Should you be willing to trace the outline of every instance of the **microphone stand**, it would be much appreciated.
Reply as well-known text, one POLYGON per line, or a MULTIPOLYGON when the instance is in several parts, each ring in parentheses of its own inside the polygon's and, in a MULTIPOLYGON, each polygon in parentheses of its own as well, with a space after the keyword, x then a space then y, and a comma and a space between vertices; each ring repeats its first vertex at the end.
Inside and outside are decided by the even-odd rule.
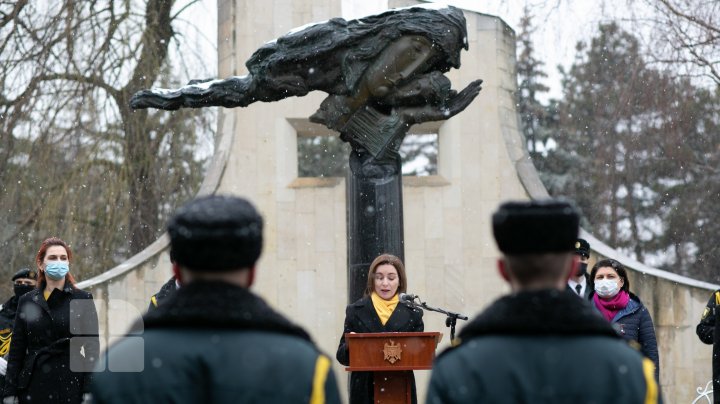
MULTIPOLYGON (((468 317, 458 313, 448 311, 438 308, 427 305, 426 302, 420 301, 420 303, 417 303, 413 300, 405 300, 404 302, 410 306, 428 311, 432 311, 447 315, 445 325, 450 328, 450 342, 452 346, 455 336, 455 331, 456 323, 458 319, 464 320, 468 320, 468 317)), ((417 296, 414 298, 419 299, 417 296)))

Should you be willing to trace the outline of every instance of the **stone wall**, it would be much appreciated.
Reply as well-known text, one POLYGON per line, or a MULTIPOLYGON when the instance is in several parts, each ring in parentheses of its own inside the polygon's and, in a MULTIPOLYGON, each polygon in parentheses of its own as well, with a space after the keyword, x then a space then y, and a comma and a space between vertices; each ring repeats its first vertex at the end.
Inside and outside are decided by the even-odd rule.
MULTIPOLYGON (((438 175, 404 179, 404 218, 405 250, 410 292, 420 295, 426 303, 473 316, 508 289, 496 272, 497 249, 491 235, 490 216, 500 202, 510 199, 542 198, 547 195, 526 153, 515 106, 515 33, 498 17, 466 11, 470 51, 462 53, 462 67, 447 74, 457 89, 480 77, 484 80, 482 93, 464 112, 445 122, 429 126, 439 134, 438 175)), ((257 103, 247 108, 221 109, 216 154, 200 193, 227 193, 247 197, 257 205, 266 221, 265 247, 259 266, 254 291, 263 296, 272 306, 309 330, 321 349, 333 357, 343 326, 346 297, 346 223, 344 178, 297 178, 297 137, 310 133, 322 134, 326 130, 306 122, 325 95, 317 93, 268 104, 257 103)), ((693 329, 713 286, 632 263, 586 233, 594 248, 593 259, 600 255, 616 258, 632 267, 632 288, 651 309, 660 343, 661 379, 667 402, 691 402, 696 388, 709 380, 711 349, 699 343, 693 329)), ((262 44, 287 32, 291 28, 341 15, 341 0, 243 0, 220 0, 219 7, 219 76, 245 75, 244 61, 262 44)), ((93 291, 97 299, 115 303, 99 307, 104 341, 123 332, 171 274, 166 240, 164 236, 133 259, 80 285, 93 291)), ((447 346, 449 335, 442 315, 428 313, 424 317, 426 330, 446 333, 442 346, 447 346)), ((424 397, 429 372, 416 372, 419 397, 424 397)), ((344 390, 347 381, 342 365, 333 365, 344 390)), ((407 1, 391 1, 391 7, 415 4, 407 1)))

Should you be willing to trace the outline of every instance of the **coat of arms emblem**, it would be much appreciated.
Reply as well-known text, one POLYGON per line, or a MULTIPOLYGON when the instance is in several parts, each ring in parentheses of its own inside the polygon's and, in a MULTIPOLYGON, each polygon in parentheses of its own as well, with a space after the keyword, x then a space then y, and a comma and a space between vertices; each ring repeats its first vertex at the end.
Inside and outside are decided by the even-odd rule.
POLYGON ((402 349, 400 344, 396 344, 393 340, 390 340, 390 344, 386 343, 385 342, 383 351, 384 355, 384 360, 386 360, 393 364, 397 361, 401 360, 402 349))

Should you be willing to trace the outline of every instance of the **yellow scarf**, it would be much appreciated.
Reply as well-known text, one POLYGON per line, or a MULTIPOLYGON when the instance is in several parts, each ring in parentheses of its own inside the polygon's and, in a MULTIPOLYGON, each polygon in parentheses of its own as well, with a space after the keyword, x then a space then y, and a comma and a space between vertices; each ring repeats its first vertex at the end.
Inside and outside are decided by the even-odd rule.
POLYGON ((398 303, 398 294, 396 294, 389 300, 385 300, 374 292, 372 292, 371 297, 372 302, 376 312, 381 320, 382 325, 385 325, 392 314, 398 303))

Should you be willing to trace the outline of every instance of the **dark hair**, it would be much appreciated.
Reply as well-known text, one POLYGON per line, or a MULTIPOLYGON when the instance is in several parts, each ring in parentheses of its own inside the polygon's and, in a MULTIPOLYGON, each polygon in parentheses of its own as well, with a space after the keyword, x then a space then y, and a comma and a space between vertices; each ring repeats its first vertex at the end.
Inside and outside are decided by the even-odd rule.
POLYGON ((368 274, 367 285, 365 292, 365 296, 369 296, 374 290, 374 277, 377 267, 387 264, 392 265, 397 271, 399 279, 399 283, 397 292, 402 293, 406 292, 407 284, 405 269, 401 260, 396 256, 389 254, 382 254, 374 259, 370 266, 368 274))
MULTIPOLYGON (((61 239, 57 237, 51 237, 44 240, 41 244, 35 259, 38 270, 37 287, 42 289, 46 284, 46 275, 42 265, 48 248, 52 246, 62 246, 66 251, 68 259, 68 262, 72 262, 72 258, 73 256, 72 251, 68 245, 61 239)), ((65 277, 65 281, 70 283, 71 287, 76 288, 76 282, 73 276, 68 272, 65 277)))
POLYGON ((588 281, 588 287, 591 293, 595 291, 594 284, 594 280, 597 273, 600 268, 607 267, 612 268, 618 275, 623 281, 623 285, 620 289, 629 293, 630 282, 628 278, 626 269, 621 263, 613 259, 605 259, 599 261, 592 267, 588 281))

